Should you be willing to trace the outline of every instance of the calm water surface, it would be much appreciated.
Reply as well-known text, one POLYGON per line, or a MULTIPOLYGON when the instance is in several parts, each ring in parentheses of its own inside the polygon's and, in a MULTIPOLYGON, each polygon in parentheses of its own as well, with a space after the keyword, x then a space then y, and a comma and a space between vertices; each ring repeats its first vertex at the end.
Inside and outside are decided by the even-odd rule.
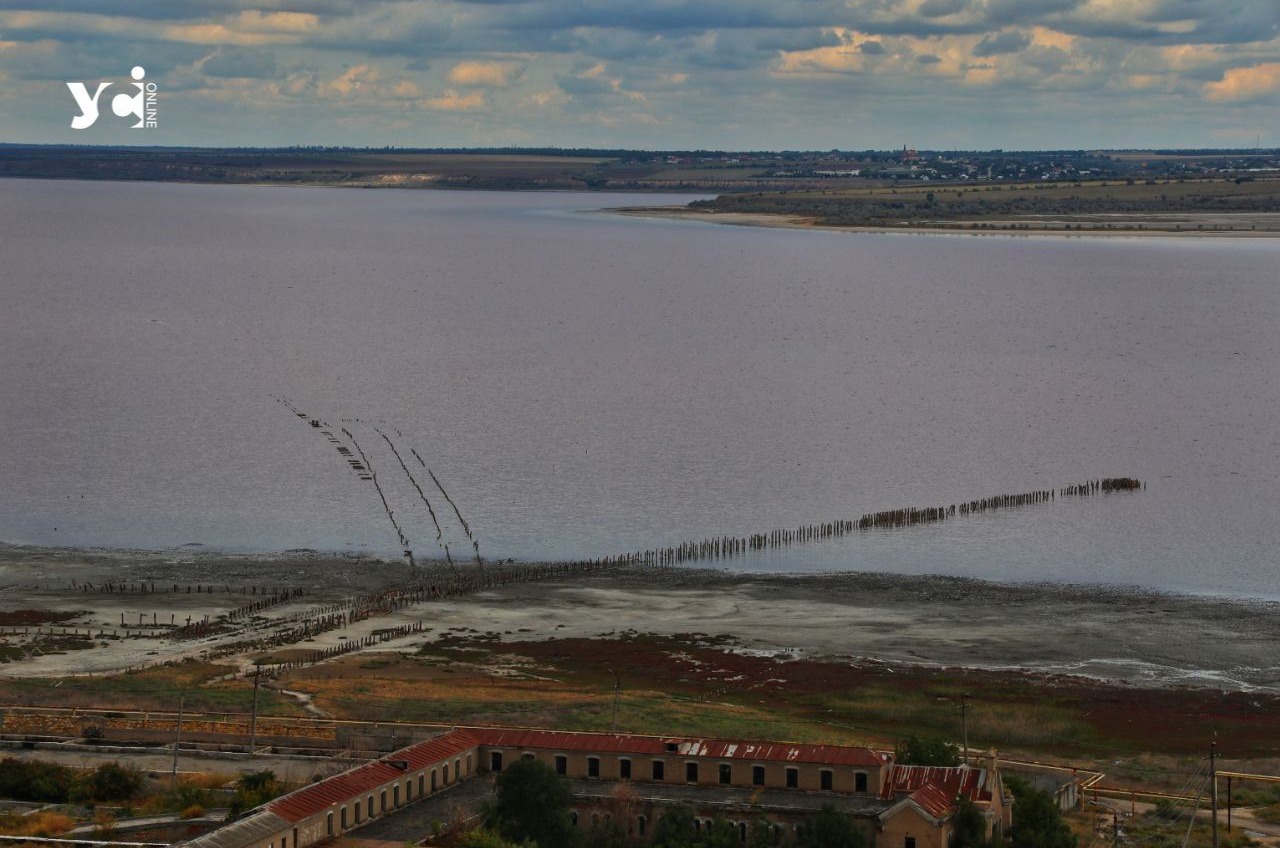
MULTIPOLYGON (((0 539, 45 544, 163 547, 193 542, 226 549, 347 548, 394 554, 399 544, 371 483, 358 479, 328 441, 274 400, 281 396, 359 439, 415 551, 438 552, 432 521, 374 427, 388 433, 425 484, 413 447, 452 495, 489 557, 579 557, 847 517, 890 507, 932 505, 1124 474, 1149 481, 1146 493, 1058 503, 903 532, 877 533, 732 562, 744 570, 862 569, 1137 585, 1192 592, 1280 598, 1280 241, 1260 240, 995 238, 817 233, 634 219, 587 212, 603 206, 683 202, 681 197, 297 189, 0 180, 0 539)), ((437 490, 426 488, 454 552, 469 545, 437 490)))

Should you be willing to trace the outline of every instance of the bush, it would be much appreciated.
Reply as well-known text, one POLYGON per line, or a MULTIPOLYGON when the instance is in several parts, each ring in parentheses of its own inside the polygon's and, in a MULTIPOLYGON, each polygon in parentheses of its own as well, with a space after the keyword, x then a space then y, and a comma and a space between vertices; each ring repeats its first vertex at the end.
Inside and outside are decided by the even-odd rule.
POLYGON ((523 758, 511 764, 497 779, 495 789, 496 796, 490 820, 501 836, 512 841, 531 840, 541 846, 566 846, 572 844, 575 834, 568 814, 572 801, 572 792, 567 781, 546 764, 536 760, 523 758))
POLYGON ((116 829, 117 820, 114 814, 108 810, 103 809, 99 809, 94 811, 94 836, 98 839, 109 839, 116 829))
POLYGON ((265 770, 257 773, 246 774, 237 781, 235 794, 229 806, 228 820, 234 819, 243 813, 269 801, 282 794, 284 788, 277 780, 273 771, 265 770))
POLYGON ((203 788, 197 783, 184 780, 164 795, 160 805, 164 809, 170 811, 183 811, 193 807, 200 807, 215 806, 214 795, 208 790, 203 788))
POLYGON ((930 738, 924 739, 912 736, 895 746, 895 759, 901 765, 946 766, 951 767, 960 765, 960 751, 958 746, 940 738, 930 738))
POLYGON ((7 835, 24 836, 55 837, 73 828, 76 824, 71 817, 63 814, 41 811, 26 816, 15 813, 0 814, 0 833, 7 835))
POLYGON ((75 770, 63 766, 31 760, 22 760, 14 758, 6 758, 0 762, 0 796, 14 800, 53 803, 64 803, 68 801, 77 780, 75 770))
POLYGON ((108 762, 100 765, 84 779, 83 787, 88 798, 96 802, 111 801, 131 801, 139 795, 145 782, 144 774, 135 767, 122 765, 116 762, 108 762))
POLYGON ((796 839, 797 844, 806 848, 865 848, 868 843, 865 833, 851 815, 838 811, 830 805, 824 805, 820 812, 810 815, 799 823, 796 839))
POLYGON ((201 817, 205 815, 205 809, 202 805, 192 805, 182 810, 180 814, 180 818, 184 819, 192 819, 201 817))
POLYGON ((1013 826, 1009 838, 1009 844, 1014 848, 1076 848, 1078 840, 1062 817, 1057 803, 1049 793, 1037 790, 1027 781, 1011 775, 1006 777, 1005 782, 1015 798, 1013 826))
POLYGON ((462 836, 457 843, 460 848, 521 848, 518 844, 504 839, 495 832, 481 828, 469 831, 462 836))

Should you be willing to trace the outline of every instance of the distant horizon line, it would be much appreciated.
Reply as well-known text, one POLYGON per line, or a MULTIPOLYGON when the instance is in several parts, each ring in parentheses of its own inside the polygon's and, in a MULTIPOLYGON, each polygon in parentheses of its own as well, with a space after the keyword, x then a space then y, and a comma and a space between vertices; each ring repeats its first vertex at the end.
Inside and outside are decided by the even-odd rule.
POLYGON ((1093 154, 1214 155, 1280 155, 1280 147, 1214 147, 1188 148, 1166 147, 1104 148, 909 148, 784 148, 778 149, 574 147, 552 145, 472 147, 458 146, 419 147, 392 145, 329 145, 321 144, 208 146, 204 145, 86 144, 59 142, 0 142, 0 149, 24 149, 35 148, 95 151, 291 151, 430 153, 441 154, 483 154, 610 155, 642 154, 651 155, 739 155, 888 154, 910 150, 917 153, 1014 154, 1093 154))

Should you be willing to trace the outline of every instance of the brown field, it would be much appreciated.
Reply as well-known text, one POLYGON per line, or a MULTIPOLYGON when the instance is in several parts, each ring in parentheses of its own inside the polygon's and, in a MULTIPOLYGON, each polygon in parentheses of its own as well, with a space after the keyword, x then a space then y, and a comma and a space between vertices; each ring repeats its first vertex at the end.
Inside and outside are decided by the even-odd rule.
MULTIPOLYGON (((1280 232, 1280 178, 1248 179, 1144 180, 1112 180, 1020 183, 986 182, 968 185, 919 183, 897 185, 721 195, 713 201, 696 202, 687 209, 671 209, 672 214, 727 215, 775 216, 788 225, 981 231, 1054 232, 1269 234, 1280 232)), ((729 222, 768 224, 770 217, 729 222)))
MULTIPOLYGON (((207 721, 209 738, 233 738, 252 704, 254 662, 268 664, 259 703, 263 716, 325 715, 338 719, 454 724, 492 724, 606 730, 619 731, 888 745, 910 733, 959 739, 958 698, 970 694, 969 735, 973 747, 1074 764, 1108 763, 1107 772, 1157 784, 1170 761, 1201 756, 1214 733, 1226 757, 1254 761, 1240 771, 1266 771, 1280 765, 1280 701, 1272 668, 1280 624, 1275 605, 1048 585, 1004 585, 952 578, 853 573, 800 576, 741 575, 692 569, 624 570, 506 585, 463 596, 413 603, 315 636, 266 648, 239 632, 192 641, 165 635, 111 639, 69 654, 36 656, 2 667, 0 706, 34 706, 121 711, 107 730, 167 739, 180 700, 194 728, 207 721), (1091 658, 1146 660, 1171 670, 1221 670, 1210 676, 1153 678, 1111 663, 1106 681, 1052 671, 1087 668, 1091 658), (378 629, 425 623, 409 635, 309 665, 315 648, 353 643, 378 629)), ((309 592, 297 605, 268 609, 253 627, 268 628, 275 617, 347 596, 352 575, 375 575, 389 587, 406 578, 405 567, 295 551, 279 559, 219 554, 61 551, 13 548, 0 555, 0 575, 8 590, 0 604, 22 618, 76 613, 65 627, 112 626, 122 604, 132 611, 183 603, 185 612, 225 610, 239 594, 138 592, 138 587, 202 579, 257 584, 265 573, 288 574, 309 592), (84 592, 83 585, 128 573, 134 594, 84 592)), ((76 735, 87 717, 61 713, 24 733, 76 735)))
POLYGON ((329 666, 289 673, 287 687, 313 694, 316 705, 338 717, 449 723, 522 725, 600 731, 612 727, 614 686, 618 685, 618 729, 636 732, 743 736, 890 746, 907 734, 959 736, 959 696, 970 694, 970 744, 1028 756, 1095 757, 1102 753, 1196 755, 1213 740, 1237 757, 1280 757, 1280 696, 1196 689, 1158 690, 1113 686, 1076 677, 906 667, 881 664, 752 655, 736 650, 728 640, 694 634, 672 637, 633 634, 607 640, 571 638, 531 641, 456 637, 425 647, 417 655, 383 654, 377 658, 349 658, 329 666))

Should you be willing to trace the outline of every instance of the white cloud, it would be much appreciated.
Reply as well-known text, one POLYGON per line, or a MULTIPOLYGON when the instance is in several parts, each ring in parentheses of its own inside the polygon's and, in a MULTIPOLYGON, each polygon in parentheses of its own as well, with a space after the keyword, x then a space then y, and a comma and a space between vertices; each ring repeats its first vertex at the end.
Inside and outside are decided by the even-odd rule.
POLYGON ((1248 101, 1266 97, 1275 98, 1280 97, 1280 62, 1270 62, 1247 67, 1229 69, 1220 81, 1210 82, 1204 86, 1205 94, 1210 100, 1221 101, 1248 101))
POLYGON ((418 100, 417 105, 427 110, 455 112, 471 111, 485 108, 487 104, 484 92, 479 90, 464 94, 451 90, 446 90, 439 96, 418 100))
POLYGON ((523 69, 519 63, 504 61, 481 61, 465 60, 456 64, 449 72, 447 78, 450 83, 463 86, 501 88, 509 87, 520 78, 523 69))

